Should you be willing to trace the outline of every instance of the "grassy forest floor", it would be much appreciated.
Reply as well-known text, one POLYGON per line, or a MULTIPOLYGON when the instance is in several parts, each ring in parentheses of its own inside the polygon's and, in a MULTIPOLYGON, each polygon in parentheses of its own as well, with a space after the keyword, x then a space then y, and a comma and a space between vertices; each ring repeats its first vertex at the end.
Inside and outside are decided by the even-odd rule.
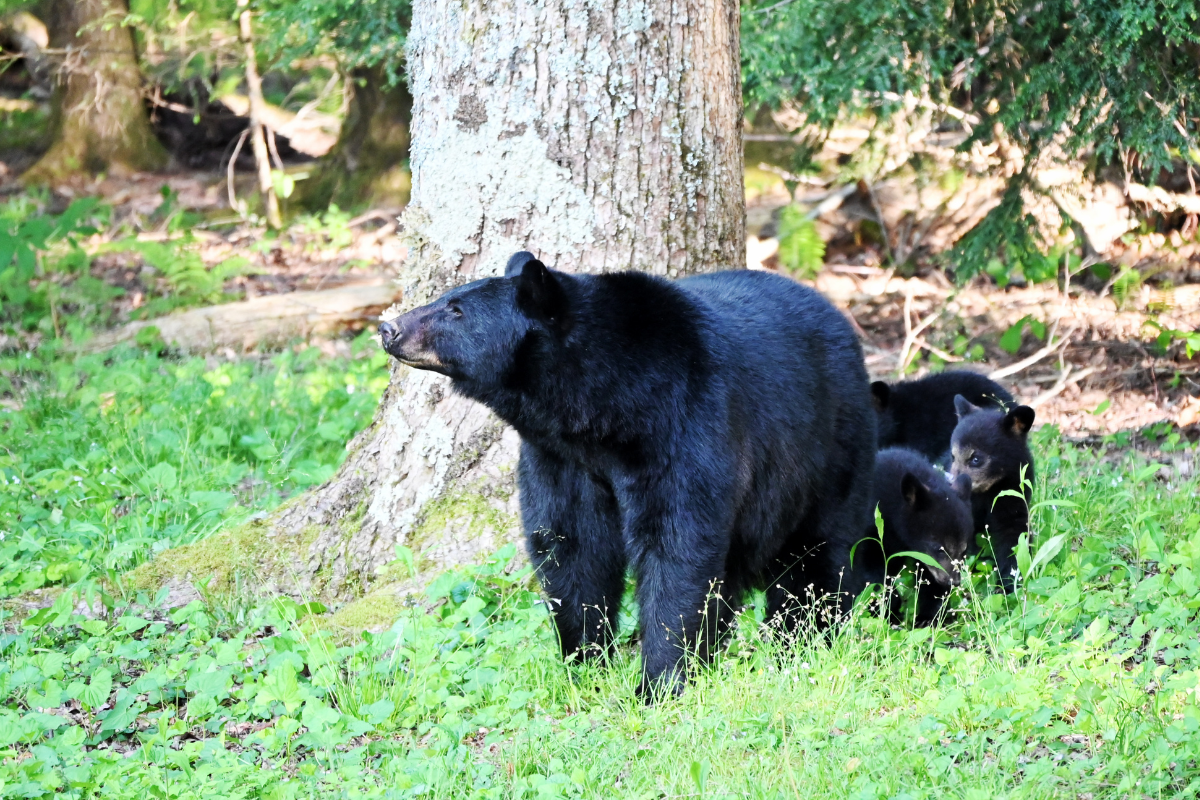
POLYGON ((178 607, 167 592, 138 592, 126 576, 156 554, 249 520, 333 474, 349 438, 369 422, 388 379, 386 361, 368 333, 312 340, 270 352, 185 354, 149 336, 103 352, 80 352, 73 344, 128 320, 233 297, 317 288, 355 276, 387 275, 403 255, 389 214, 308 216, 277 238, 206 212, 204 180, 186 176, 163 183, 80 188, 108 198, 64 223, 70 198, 9 196, 3 218, 29 242, 44 241, 61 269, 57 292, 20 300, 35 324, 9 327, 0 356, 0 797, 350 797, 829 798, 1194 797, 1200 789, 1200 486, 1196 468, 1199 364, 1179 341, 1158 348, 1147 318, 1174 329, 1200 325, 1194 284, 1001 288, 978 281, 960 290, 929 270, 908 278, 883 270, 865 250, 818 275, 815 284, 850 312, 864 331, 869 364, 877 377, 939 369, 959 359, 995 368, 1024 362, 1061 339, 1062 345, 1003 380, 1038 406, 1033 544, 1021 557, 1025 579, 1008 597, 990 591, 987 564, 976 565, 949 622, 937 629, 887 625, 865 604, 838 638, 783 642, 761 624, 761 603, 746 609, 727 651, 682 696, 649 708, 636 700, 637 666, 631 609, 624 610, 620 653, 608 668, 563 666, 544 605, 515 550, 433 580, 389 628, 357 634, 329 625, 329 610, 316 599, 270 596, 248 571, 229 583, 197 584, 199 599, 178 607), (215 284, 200 277, 222 263, 228 272, 215 284), (37 241, 39 217, 53 233, 37 241))

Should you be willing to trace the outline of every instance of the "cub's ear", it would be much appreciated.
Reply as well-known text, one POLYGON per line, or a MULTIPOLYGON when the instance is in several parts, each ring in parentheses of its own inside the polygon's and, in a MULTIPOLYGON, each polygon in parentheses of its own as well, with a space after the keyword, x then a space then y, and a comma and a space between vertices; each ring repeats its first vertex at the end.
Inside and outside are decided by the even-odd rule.
POLYGON ((918 478, 911 473, 905 473, 901 480, 901 491, 905 501, 910 507, 917 508, 922 508, 927 504, 929 497, 929 490, 922 484, 918 478))
POLYGON ((527 251, 520 251, 511 256, 506 265, 504 277, 511 278, 521 274, 525 264, 531 261, 536 261, 535 255, 527 251))
MULTIPOLYGON (((522 311, 531 316, 553 321, 561 317, 566 305, 566 297, 558 278, 540 261, 530 256, 522 263, 519 274, 514 277, 517 293, 517 304, 522 311)), ((513 257, 513 261, 519 256, 530 254, 524 253, 513 257)))
POLYGON ((887 408, 890 397, 890 385, 883 381, 875 381, 870 386, 872 398, 876 411, 882 411, 887 408))
POLYGON ((1003 423, 1005 430, 1023 438, 1030 430, 1035 418, 1035 412, 1031 407, 1025 406, 1017 406, 1004 417, 1003 423))
POLYGON ((966 474, 962 474, 957 477, 953 483, 953 487, 955 492, 960 499, 969 504, 971 500, 972 486, 970 477, 966 474))
POLYGON ((955 409, 960 420, 971 414, 980 410, 980 408, 969 401, 961 395, 955 395, 954 402, 955 409))

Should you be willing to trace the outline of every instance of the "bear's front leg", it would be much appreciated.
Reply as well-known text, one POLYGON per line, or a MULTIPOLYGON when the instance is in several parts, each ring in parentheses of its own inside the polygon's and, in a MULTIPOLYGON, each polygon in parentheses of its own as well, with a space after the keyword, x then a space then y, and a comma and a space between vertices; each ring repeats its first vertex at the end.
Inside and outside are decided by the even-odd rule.
POLYGON ((626 559, 617 507, 612 491, 576 464, 570 463, 532 445, 522 443, 518 472, 521 508, 528 552, 549 601, 564 657, 575 655, 585 658, 607 654, 612 644, 625 583, 626 559))
POLYGON ((1002 587, 1005 592, 1012 592, 1018 570, 1015 549, 1019 542, 1020 535, 1028 530, 1028 505, 1024 498, 1010 496, 998 497, 993 501, 985 495, 987 508, 985 518, 985 538, 989 540, 1002 587))

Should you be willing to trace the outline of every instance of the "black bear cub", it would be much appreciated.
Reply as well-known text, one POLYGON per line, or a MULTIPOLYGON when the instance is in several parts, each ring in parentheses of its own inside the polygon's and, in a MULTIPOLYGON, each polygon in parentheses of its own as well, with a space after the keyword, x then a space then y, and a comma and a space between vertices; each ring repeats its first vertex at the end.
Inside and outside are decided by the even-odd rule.
POLYGON ((898 575, 904 561, 897 558, 886 564, 884 558, 905 551, 915 551, 934 557, 940 566, 939 570, 924 564, 918 567, 919 579, 929 585, 918 587, 916 622, 928 622, 935 617, 942 600, 952 586, 958 583, 959 568, 974 537, 971 506, 971 482, 966 475, 959 476, 952 484, 942 471, 930 465, 920 453, 903 448, 887 448, 877 454, 874 475, 874 499, 883 522, 882 553, 874 524, 870 527, 867 539, 858 546, 855 559, 861 558, 872 582, 882 583, 885 577, 898 575))
MULTIPOLYGON (((843 564, 868 521, 876 435, 867 377, 857 336, 845 317, 816 292, 788 279, 762 272, 732 271, 669 281, 643 273, 571 274, 551 270, 527 252, 512 256, 504 275, 463 285, 379 328, 385 350, 406 365, 448 374, 456 391, 485 404, 516 429, 522 440, 517 480, 527 547, 550 602, 564 655, 592 656, 609 650, 628 568, 636 576, 644 693, 682 689, 686 653, 705 655, 718 643, 738 604, 755 586, 766 589, 771 618, 793 625, 806 580, 802 557, 816 549, 828 563, 843 564)), ((817 590, 836 590, 836 569, 819 576, 817 590)))
POLYGON ((871 384, 872 397, 878 420, 878 448, 900 446, 919 451, 930 461, 948 466, 948 452, 952 433, 958 422, 954 399, 959 394, 977 406, 1008 408, 1014 403, 1011 394, 986 376, 964 370, 939 373, 917 380, 893 384, 877 381, 871 384))
POLYGON ((972 487, 972 508, 975 531, 990 539, 991 547, 1004 587, 1011 588, 1016 567, 1014 551, 1020 535, 1028 530, 1028 509, 1034 477, 1034 465, 1027 438, 1035 417, 1035 411, 1027 406, 1018 406, 1009 411, 981 408, 959 395, 953 400, 960 420, 951 439, 952 479, 965 475, 970 478, 972 487), (1016 492, 1017 496, 999 496, 1006 491, 1016 492))

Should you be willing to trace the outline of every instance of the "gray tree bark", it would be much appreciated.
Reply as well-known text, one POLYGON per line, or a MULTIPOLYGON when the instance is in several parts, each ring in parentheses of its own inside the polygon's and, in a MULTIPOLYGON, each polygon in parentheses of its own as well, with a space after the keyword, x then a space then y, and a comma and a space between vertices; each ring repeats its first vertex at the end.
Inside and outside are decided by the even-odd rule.
MULTIPOLYGON (((569 271, 641 270, 669 277, 745 266, 738 3, 734 0, 617 0, 613 3, 515 0, 464 4, 455 0, 416 0, 409 40, 408 77, 413 96, 412 201, 401 220, 410 251, 402 276, 403 300, 393 313, 415 307, 466 281, 499 274, 512 252, 527 248, 553 268, 569 271)), ((400 544, 412 549, 419 567, 432 570, 476 560, 519 533, 514 475, 518 438, 485 408, 452 393, 447 378, 394 364, 391 383, 373 424, 352 443, 345 465, 334 479, 285 511, 271 525, 275 533, 306 532, 309 572, 332 594, 349 594, 374 580, 400 544)))
POLYGON ((55 0, 50 6, 51 45, 66 50, 55 93, 54 141, 47 153, 21 177, 27 183, 53 183, 82 172, 94 173, 106 170, 118 174, 158 169, 167 163, 167 154, 150 127, 149 118, 140 94, 141 75, 129 29, 119 25, 128 12, 126 0, 55 0))

